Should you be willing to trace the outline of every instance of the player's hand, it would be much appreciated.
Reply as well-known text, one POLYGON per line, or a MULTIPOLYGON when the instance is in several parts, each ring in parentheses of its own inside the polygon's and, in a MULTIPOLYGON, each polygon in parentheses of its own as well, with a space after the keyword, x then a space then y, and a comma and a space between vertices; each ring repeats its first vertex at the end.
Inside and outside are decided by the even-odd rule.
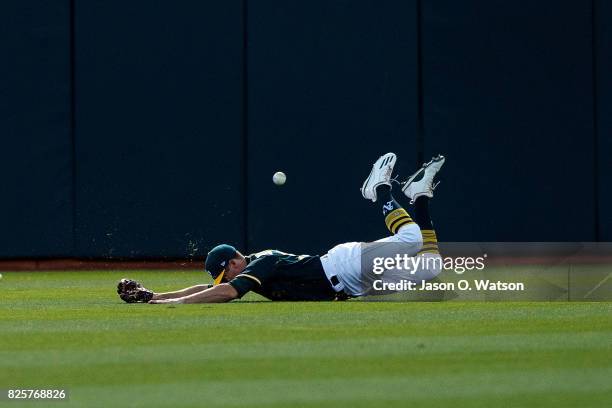
POLYGON ((123 300, 127 303, 145 303, 149 301, 154 296, 153 292, 145 288, 138 282, 127 278, 122 278, 118 283, 117 288, 117 292, 122 300, 123 300))

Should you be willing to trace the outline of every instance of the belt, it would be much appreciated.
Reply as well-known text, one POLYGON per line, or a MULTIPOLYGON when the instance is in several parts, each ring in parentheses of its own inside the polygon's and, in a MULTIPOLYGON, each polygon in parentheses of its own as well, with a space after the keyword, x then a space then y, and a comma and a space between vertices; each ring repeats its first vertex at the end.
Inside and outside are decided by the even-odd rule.
POLYGON ((321 263, 326 276, 336 294, 336 298, 333 300, 346 300, 352 297, 344 291, 344 286, 336 274, 333 272, 334 266, 327 254, 320 257, 321 263))

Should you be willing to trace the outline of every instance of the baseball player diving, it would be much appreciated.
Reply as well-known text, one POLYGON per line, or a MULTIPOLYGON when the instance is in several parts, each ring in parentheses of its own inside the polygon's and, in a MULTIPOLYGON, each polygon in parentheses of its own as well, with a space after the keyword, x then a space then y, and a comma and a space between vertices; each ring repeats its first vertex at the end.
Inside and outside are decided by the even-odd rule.
MULTIPOLYGON (((382 210, 386 226, 392 235, 371 243, 350 242, 337 245, 321 256, 295 255, 273 250, 244 255, 232 246, 225 244, 218 245, 209 252, 204 267, 214 280, 213 284, 197 285, 173 292, 156 293, 145 288, 138 282, 125 278, 119 282, 117 290, 120 297, 127 303, 171 304, 178 303, 209 303, 228 302, 242 297, 251 291, 274 301, 324 301, 341 300, 373 294, 372 282, 381 277, 375 274, 368 260, 389 258, 399 254, 417 258, 440 259, 437 238, 430 218, 428 206, 437 185, 434 178, 445 162, 445 157, 440 155, 426 163, 403 183, 391 178, 397 156, 393 153, 386 153, 375 162, 361 189, 363 197, 375 202, 382 198, 382 210), (393 198, 392 189, 394 183, 400 187, 403 194, 409 198, 412 205, 411 215, 393 198)), ((387 281, 405 279, 420 281, 432 279, 440 273, 441 262, 424 262, 409 271, 399 268, 390 268, 381 275, 387 281)))

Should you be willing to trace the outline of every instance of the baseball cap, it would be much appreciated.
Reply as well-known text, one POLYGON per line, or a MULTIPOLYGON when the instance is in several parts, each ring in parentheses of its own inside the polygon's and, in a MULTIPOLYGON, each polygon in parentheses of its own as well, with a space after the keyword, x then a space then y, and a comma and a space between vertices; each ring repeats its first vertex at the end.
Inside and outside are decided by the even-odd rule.
POLYGON ((222 244, 215 247, 209 252, 205 261, 205 266, 206 270, 214 280, 214 284, 216 285, 220 283, 224 275, 226 267, 230 259, 232 259, 237 255, 237 250, 233 246, 226 244, 222 244))

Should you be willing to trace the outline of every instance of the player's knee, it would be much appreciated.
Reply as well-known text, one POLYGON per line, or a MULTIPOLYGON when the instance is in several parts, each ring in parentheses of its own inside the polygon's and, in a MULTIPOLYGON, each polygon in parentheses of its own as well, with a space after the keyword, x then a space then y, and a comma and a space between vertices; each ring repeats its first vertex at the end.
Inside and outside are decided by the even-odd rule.
POLYGON ((416 223, 411 223, 403 226, 399 229, 395 236, 403 242, 414 244, 418 245, 419 249, 423 244, 423 237, 421 231, 419 227, 416 223))

